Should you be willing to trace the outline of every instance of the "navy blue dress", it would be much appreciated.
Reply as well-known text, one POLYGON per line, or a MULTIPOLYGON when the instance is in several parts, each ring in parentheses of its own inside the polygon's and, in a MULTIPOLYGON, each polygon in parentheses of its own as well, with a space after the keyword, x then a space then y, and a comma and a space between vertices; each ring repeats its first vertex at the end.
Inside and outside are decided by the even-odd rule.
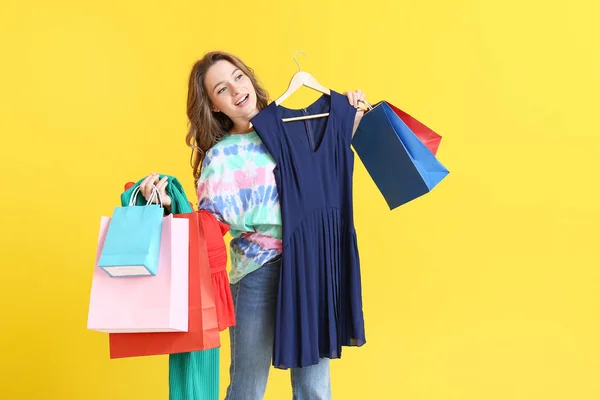
POLYGON ((278 189, 282 215, 283 248, 274 339, 273 366, 282 369, 311 366, 318 363, 320 358, 341 358, 342 346, 361 346, 366 342, 364 328, 359 257, 353 217, 352 179, 354 164, 354 154, 351 148, 352 132, 356 110, 342 94, 332 91, 330 95, 323 95, 306 108, 297 110, 283 107, 272 102, 250 121, 276 162, 274 173, 278 189), (330 116, 283 123, 282 118, 318 114, 328 112, 330 116))

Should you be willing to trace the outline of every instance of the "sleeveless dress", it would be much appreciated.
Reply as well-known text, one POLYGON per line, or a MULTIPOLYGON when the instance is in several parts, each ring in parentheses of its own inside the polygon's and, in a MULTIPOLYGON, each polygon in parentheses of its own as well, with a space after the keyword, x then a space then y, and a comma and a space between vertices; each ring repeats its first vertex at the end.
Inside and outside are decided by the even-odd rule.
POLYGON ((342 346, 361 346, 366 342, 362 306, 360 264, 353 218, 352 177, 354 165, 354 154, 351 148, 352 132, 356 110, 342 94, 332 91, 330 95, 323 95, 306 108, 296 110, 283 107, 272 102, 250 121, 276 162, 274 172, 279 194, 282 217, 282 256, 272 362, 274 367, 282 369, 304 367, 317 364, 320 358, 341 358, 342 346), (328 112, 330 116, 284 123, 283 118, 318 114, 328 112))

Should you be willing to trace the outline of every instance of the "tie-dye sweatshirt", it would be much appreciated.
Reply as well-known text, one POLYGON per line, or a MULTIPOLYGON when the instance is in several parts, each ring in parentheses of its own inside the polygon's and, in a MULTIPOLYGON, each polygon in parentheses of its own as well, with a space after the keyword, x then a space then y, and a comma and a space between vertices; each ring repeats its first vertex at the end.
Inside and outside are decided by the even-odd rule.
POLYGON ((204 159, 198 184, 198 208, 211 212, 220 220, 229 225, 232 238, 230 251, 231 257, 230 283, 236 283, 247 274, 255 270, 281 253, 281 215, 277 189, 273 171, 276 164, 256 132, 245 134, 236 134, 228 135, 207 151, 204 159))

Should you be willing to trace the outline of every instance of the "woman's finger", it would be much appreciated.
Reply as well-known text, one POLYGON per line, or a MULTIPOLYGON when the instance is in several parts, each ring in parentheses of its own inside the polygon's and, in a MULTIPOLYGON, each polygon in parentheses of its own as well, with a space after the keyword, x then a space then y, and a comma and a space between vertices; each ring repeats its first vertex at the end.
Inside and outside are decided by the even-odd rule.
POLYGON ((143 189, 143 194, 147 201, 149 200, 153 193, 156 182, 158 182, 158 175, 155 173, 153 173, 147 177, 144 181, 145 183, 143 189))
POLYGON ((147 193, 147 188, 149 180, 151 179, 152 175, 149 175, 141 182, 139 188, 142 195, 148 200, 147 193))
POLYGON ((166 181, 162 184, 161 189, 159 192, 160 194, 160 200, 162 203, 166 203, 167 201, 168 195, 166 192, 166 186, 167 186, 169 182, 167 181, 166 181))
POLYGON ((363 101, 365 98, 365 94, 359 89, 357 90, 358 96, 358 100, 363 101))
POLYGON ((166 181, 167 183, 168 178, 169 177, 165 176, 164 177, 157 181, 156 183, 156 187, 160 190, 162 188, 164 188, 166 181))
POLYGON ((166 194, 165 188, 166 186, 168 177, 167 176, 163 176, 163 178, 159 178, 159 174, 155 174, 155 178, 153 182, 152 183, 155 187, 157 192, 158 192, 153 202, 158 204, 161 200, 166 194))
POLYGON ((167 179, 168 179, 165 175, 156 185, 156 187, 160 195, 163 196, 166 194, 165 187, 166 189, 167 179))

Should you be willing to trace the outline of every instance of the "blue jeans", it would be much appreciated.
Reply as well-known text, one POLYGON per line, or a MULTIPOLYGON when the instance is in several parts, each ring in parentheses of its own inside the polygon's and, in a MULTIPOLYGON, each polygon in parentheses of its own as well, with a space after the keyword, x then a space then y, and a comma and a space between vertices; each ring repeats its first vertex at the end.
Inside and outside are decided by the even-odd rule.
MULTIPOLYGON (((270 369, 273 347, 275 318, 279 277, 281 262, 277 260, 266 264, 247 275, 238 282, 231 285, 237 324, 230 329, 231 354, 230 381, 225 400, 263 400, 270 369)), ((308 367, 291 369, 291 379, 293 400, 331 400, 329 359, 321 359, 319 364, 308 367)))

